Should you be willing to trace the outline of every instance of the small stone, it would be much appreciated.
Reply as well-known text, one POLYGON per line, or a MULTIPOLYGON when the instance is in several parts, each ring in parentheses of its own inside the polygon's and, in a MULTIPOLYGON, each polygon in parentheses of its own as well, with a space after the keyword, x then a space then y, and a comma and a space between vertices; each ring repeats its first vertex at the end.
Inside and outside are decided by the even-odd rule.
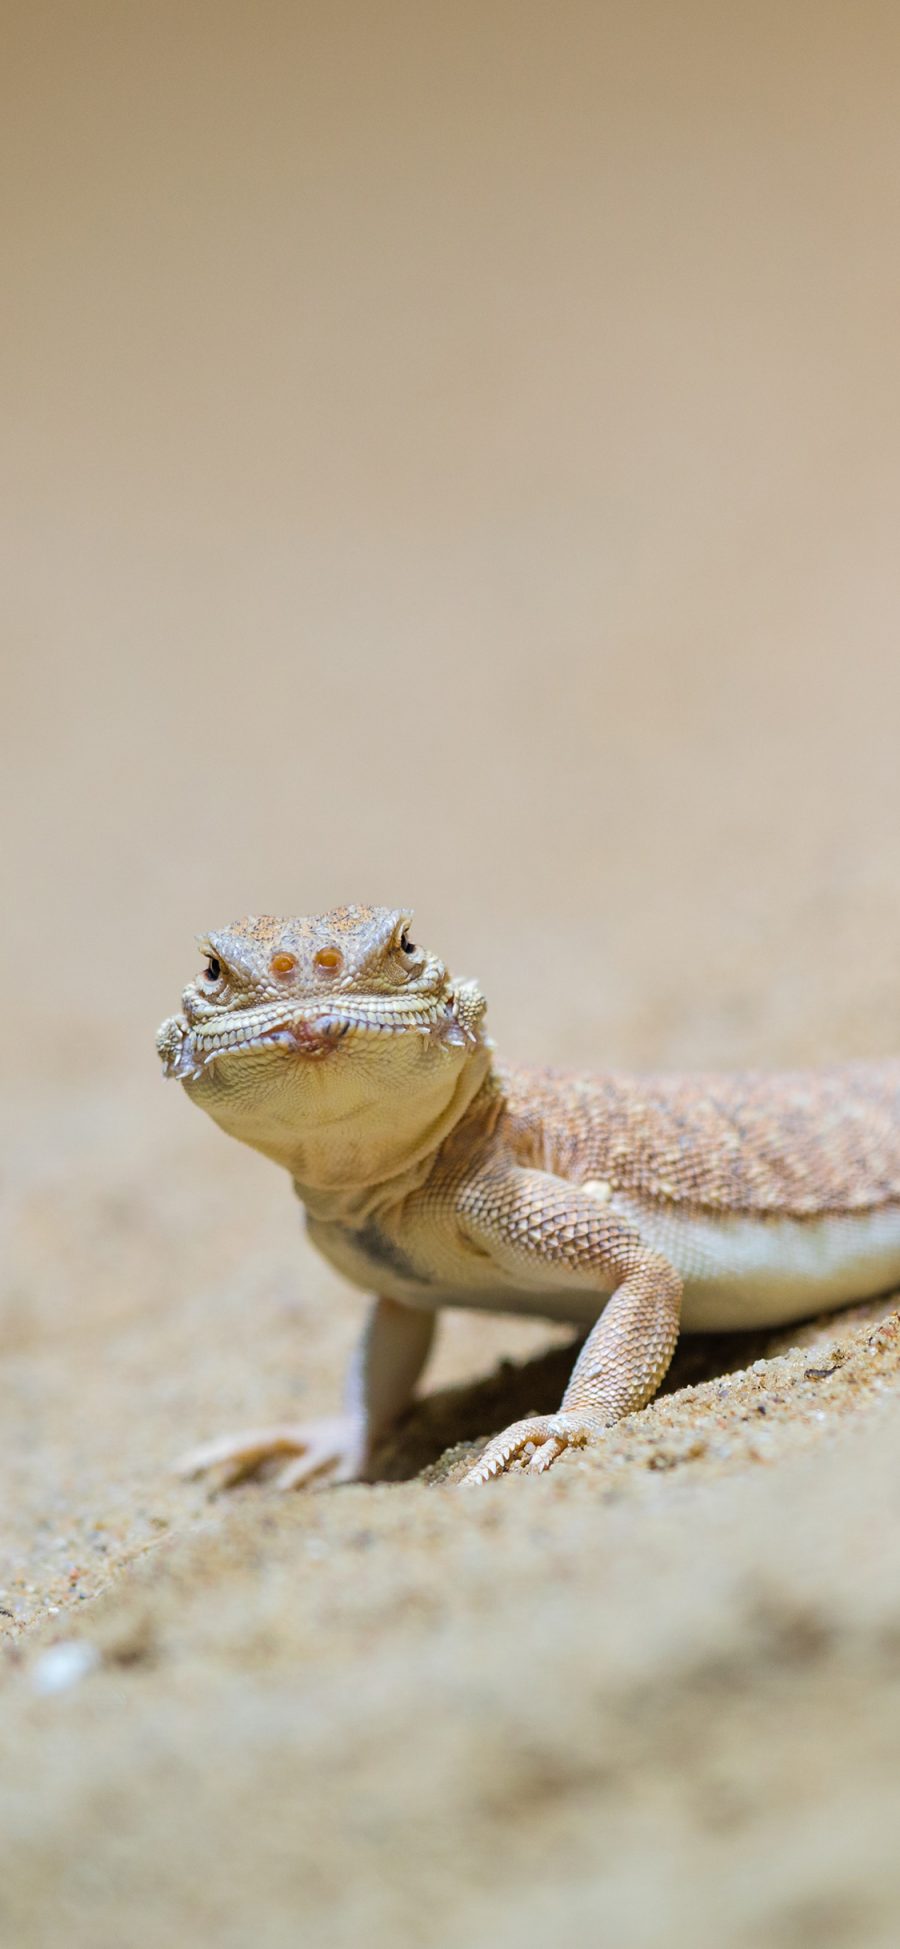
POLYGON ((38 1658, 31 1672, 31 1687, 40 1696, 49 1696, 68 1689, 98 1668, 100 1661, 99 1653, 93 1645, 84 1641, 70 1640, 53 1646, 38 1658))

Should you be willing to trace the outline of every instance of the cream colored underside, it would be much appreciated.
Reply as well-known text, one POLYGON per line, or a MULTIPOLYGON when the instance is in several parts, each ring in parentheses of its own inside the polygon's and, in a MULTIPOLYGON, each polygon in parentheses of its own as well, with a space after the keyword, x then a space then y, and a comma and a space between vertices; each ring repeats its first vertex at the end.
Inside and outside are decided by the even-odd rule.
MULTIPOLYGON (((647 1246, 665 1255, 685 1279, 682 1324, 686 1331, 724 1331, 783 1324, 900 1287, 900 1204, 873 1213, 808 1219, 752 1216, 702 1217, 640 1206, 616 1197, 612 1209, 633 1226, 647 1246)), ((595 1275, 585 1272, 548 1289, 538 1260, 505 1264, 439 1249, 428 1225, 420 1238, 407 1239, 413 1261, 430 1267, 428 1283, 402 1276, 361 1251, 350 1235, 336 1227, 311 1223, 310 1232, 319 1248, 348 1278, 371 1291, 430 1309, 447 1305, 556 1319, 590 1325, 604 1305, 595 1275)))
POLYGON ((630 1209, 619 1199, 616 1206, 634 1222, 645 1242, 666 1255, 686 1280, 681 1321, 687 1331, 724 1330, 783 1324, 900 1286, 900 1205, 865 1214, 804 1219, 749 1216, 686 1218, 675 1213, 630 1209))
MULTIPOLYGON (((869 1214, 802 1219, 738 1216, 697 1218, 637 1209, 617 1198, 615 1208, 631 1221, 647 1246, 664 1254, 685 1279, 681 1319, 683 1331, 728 1331, 787 1324, 900 1286, 900 1205, 869 1214)), ((570 1287, 564 1292, 540 1294, 531 1289, 499 1300, 502 1308, 589 1323, 599 1314, 595 1288, 570 1287)), ((485 1305, 487 1296, 474 1293, 456 1299, 458 1305, 485 1305)))

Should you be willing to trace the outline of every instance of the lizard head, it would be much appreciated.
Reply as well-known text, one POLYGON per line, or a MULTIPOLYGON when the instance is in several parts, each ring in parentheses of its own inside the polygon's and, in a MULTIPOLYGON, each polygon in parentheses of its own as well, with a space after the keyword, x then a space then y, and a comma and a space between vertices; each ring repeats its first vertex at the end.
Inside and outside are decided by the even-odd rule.
POLYGON ((486 1005, 474 982, 454 983, 443 963, 413 941, 411 915, 403 910, 349 906, 308 918, 251 917, 199 939, 204 965, 182 994, 182 1013, 166 1020, 156 1035, 165 1075, 181 1080, 189 1095, 225 1129, 291 1167, 297 1176, 334 1133, 329 1149, 342 1153, 345 1171, 351 1169, 350 1153, 363 1142, 360 1119, 381 1120, 381 1151, 393 1127, 401 1149, 438 1097, 453 1095, 459 1071, 487 1047, 480 1028, 486 1005))

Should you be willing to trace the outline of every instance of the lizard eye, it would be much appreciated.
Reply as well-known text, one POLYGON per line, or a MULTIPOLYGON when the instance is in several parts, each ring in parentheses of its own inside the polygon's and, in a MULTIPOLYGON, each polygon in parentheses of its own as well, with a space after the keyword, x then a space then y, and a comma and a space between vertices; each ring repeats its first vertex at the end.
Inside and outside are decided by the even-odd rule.
POLYGON ((207 964, 203 971, 203 978, 211 983, 215 983, 220 979, 222 972, 222 966, 220 960, 215 955, 210 955, 207 959, 207 964))
POLYGON ((417 951, 415 945, 409 939, 405 929, 401 933, 399 943, 400 949, 404 954, 411 955, 417 951))

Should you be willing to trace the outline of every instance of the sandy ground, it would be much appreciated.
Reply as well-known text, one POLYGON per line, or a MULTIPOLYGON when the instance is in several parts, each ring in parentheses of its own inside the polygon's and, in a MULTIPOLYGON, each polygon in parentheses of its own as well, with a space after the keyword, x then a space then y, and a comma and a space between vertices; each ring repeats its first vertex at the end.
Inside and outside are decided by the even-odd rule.
POLYGON ((78 5, 7 10, 0 180, 9 289, 3 355, 3 1123, 0 1940, 11 1945, 519 1949, 570 1939, 622 1949, 856 1949, 897 1944, 900 1705, 900 1339, 889 1299, 786 1335, 686 1343, 662 1398, 593 1453, 464 1498, 454 1485, 479 1439, 525 1409, 558 1401, 571 1358, 564 1333, 512 1320, 446 1318, 424 1398, 380 1457, 379 1483, 284 1501, 262 1482, 220 1497, 169 1472, 185 1445, 232 1426, 329 1408, 359 1321, 359 1301, 311 1252, 280 1174, 222 1138, 156 1072, 152 1034, 194 968, 196 932, 248 910, 310 911, 350 898, 413 902, 420 936, 485 985, 497 1042, 519 1057, 589 1065, 775 1064, 896 1050, 900 1041, 900 784, 897 17, 894 8, 510 7, 185 8, 78 5))

